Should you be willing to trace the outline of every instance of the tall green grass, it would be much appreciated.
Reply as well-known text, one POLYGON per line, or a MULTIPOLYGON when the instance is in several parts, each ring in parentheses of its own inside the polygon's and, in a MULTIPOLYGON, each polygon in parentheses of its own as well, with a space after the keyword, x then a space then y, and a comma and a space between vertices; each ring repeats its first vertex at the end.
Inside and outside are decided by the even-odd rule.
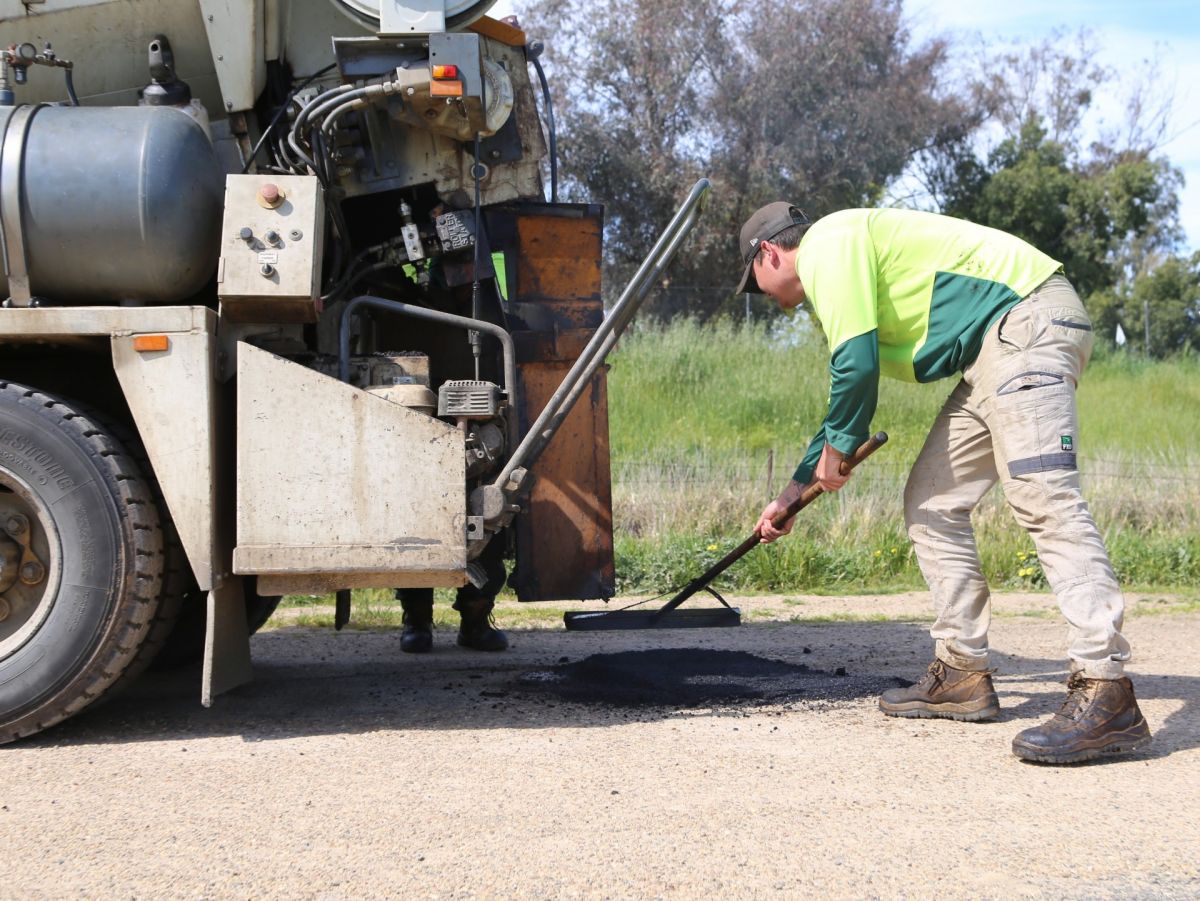
MULTIPOLYGON (((800 320, 773 327, 679 321, 664 327, 646 327, 626 337, 613 360, 609 389, 618 575, 622 592, 660 590, 691 578, 748 534, 762 506, 786 483, 826 410, 828 352, 817 334, 800 320)), ((1085 491, 1121 579, 1130 588, 1185 589, 1200 583, 1200 360, 1188 357, 1154 363, 1112 352, 1094 358, 1079 391, 1081 430, 1078 442, 1085 491)), ((723 584, 745 590, 890 590, 922 585, 903 530, 902 491, 906 474, 954 380, 919 386, 884 379, 874 426, 888 431, 890 443, 857 472, 845 490, 804 510, 791 537, 749 555, 723 577, 723 584)), ((975 522, 986 573, 994 585, 1034 588, 1045 584, 1030 541, 1009 515, 997 490, 978 509, 975 522)))

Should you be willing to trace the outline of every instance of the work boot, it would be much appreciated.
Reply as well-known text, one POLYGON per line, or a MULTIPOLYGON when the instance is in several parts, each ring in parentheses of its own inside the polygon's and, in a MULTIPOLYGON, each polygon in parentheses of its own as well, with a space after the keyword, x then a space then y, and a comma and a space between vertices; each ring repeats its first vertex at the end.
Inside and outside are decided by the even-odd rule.
POLYGON ((433 605, 432 590, 421 589, 413 590, 402 589, 395 592, 403 610, 403 630, 400 642, 401 650, 406 653, 425 653, 430 651, 432 647, 433 605))
POLYGON ((454 604, 455 608, 460 611, 461 619, 457 640, 459 646, 482 651, 500 651, 508 648, 508 639, 504 632, 494 627, 491 618, 491 613, 495 603, 491 600, 485 598, 468 600, 461 599, 454 604))
POLYGON ((978 721, 995 717, 999 712, 999 702, 992 682, 990 670, 972 671, 956 669, 936 659, 920 681, 910 687, 890 689, 882 694, 879 700, 879 708, 885 715, 918 718, 948 718, 961 721, 978 721))
POLYGON ((1151 733, 1135 699, 1131 681, 1126 676, 1113 680, 1087 678, 1078 673, 1070 675, 1067 683, 1068 695, 1060 711, 1044 724, 1021 731, 1013 740, 1012 748, 1015 755, 1026 760, 1055 764, 1073 763, 1093 759, 1101 755, 1129 752, 1150 743, 1151 733))

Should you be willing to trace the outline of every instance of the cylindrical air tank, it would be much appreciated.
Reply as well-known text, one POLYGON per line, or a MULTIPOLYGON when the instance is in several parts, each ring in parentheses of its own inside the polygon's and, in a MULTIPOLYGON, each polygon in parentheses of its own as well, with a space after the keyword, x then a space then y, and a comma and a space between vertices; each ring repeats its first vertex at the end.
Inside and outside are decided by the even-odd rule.
MULTIPOLYGON (((19 203, 21 230, 31 293, 52 303, 178 302, 198 292, 213 275, 219 258, 224 178, 205 130, 186 114, 172 108, 136 107, 44 107, 35 110, 20 147, 20 129, 11 126, 14 108, 0 109, 0 221, 12 223, 15 203, 19 203)), ((9 265, 0 284, 6 297, 9 265)))

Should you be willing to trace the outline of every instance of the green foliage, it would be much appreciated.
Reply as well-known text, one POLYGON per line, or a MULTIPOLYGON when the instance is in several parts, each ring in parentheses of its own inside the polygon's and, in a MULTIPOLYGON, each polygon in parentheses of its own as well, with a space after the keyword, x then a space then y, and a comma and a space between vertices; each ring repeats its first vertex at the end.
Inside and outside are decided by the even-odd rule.
POLYGON ((680 313, 706 318, 732 309, 738 269, 737 231, 753 210, 767 202, 787 197, 815 217, 844 207, 876 204, 887 184, 901 174, 917 148, 938 143, 974 115, 939 89, 946 48, 940 39, 918 44, 910 36, 899 0, 811 0, 757 7, 729 0, 667 0, 652 4, 625 0, 535 0, 522 11, 528 29, 553 36, 546 55, 555 88, 562 175, 572 198, 604 202, 606 209, 606 286, 618 288, 645 254, 693 182, 703 174, 716 186, 704 218, 647 309, 663 319, 680 313))
POLYGON ((1094 311, 1098 330, 1107 338, 1114 339, 1118 325, 1125 334, 1129 350, 1143 354, 1161 358, 1180 351, 1193 352, 1200 348, 1200 252, 1189 257, 1169 256, 1148 272, 1137 277, 1129 284, 1096 295, 1089 305, 1094 311), (1149 346, 1147 346, 1147 324, 1149 328, 1149 346))
POLYGON ((1153 160, 1135 153, 1083 162, 1072 160, 1064 146, 1049 139, 1045 128, 1037 119, 1025 122, 1019 133, 1002 141, 983 163, 972 159, 961 163, 962 178, 952 189, 943 211, 1018 235, 1064 264, 1065 271, 1084 297, 1116 284, 1123 248, 1148 237, 1163 226, 1158 218, 1151 218, 1150 212, 1176 209, 1175 171, 1162 160, 1153 160))

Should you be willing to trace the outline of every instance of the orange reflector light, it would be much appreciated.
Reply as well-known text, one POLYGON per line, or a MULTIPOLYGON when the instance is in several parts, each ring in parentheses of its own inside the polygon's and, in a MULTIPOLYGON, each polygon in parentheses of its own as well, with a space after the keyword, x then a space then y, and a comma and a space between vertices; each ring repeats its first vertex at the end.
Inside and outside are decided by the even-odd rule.
POLYGON ((463 96, 463 84, 459 81, 431 81, 430 86, 430 96, 435 97, 459 97, 463 96))
POLYGON ((432 65, 432 77, 435 79, 458 79, 458 67, 455 65, 432 65))
POLYGON ((140 335, 134 337, 133 342, 134 350, 138 352, 154 352, 167 351, 170 345, 170 341, 168 335, 140 335))

